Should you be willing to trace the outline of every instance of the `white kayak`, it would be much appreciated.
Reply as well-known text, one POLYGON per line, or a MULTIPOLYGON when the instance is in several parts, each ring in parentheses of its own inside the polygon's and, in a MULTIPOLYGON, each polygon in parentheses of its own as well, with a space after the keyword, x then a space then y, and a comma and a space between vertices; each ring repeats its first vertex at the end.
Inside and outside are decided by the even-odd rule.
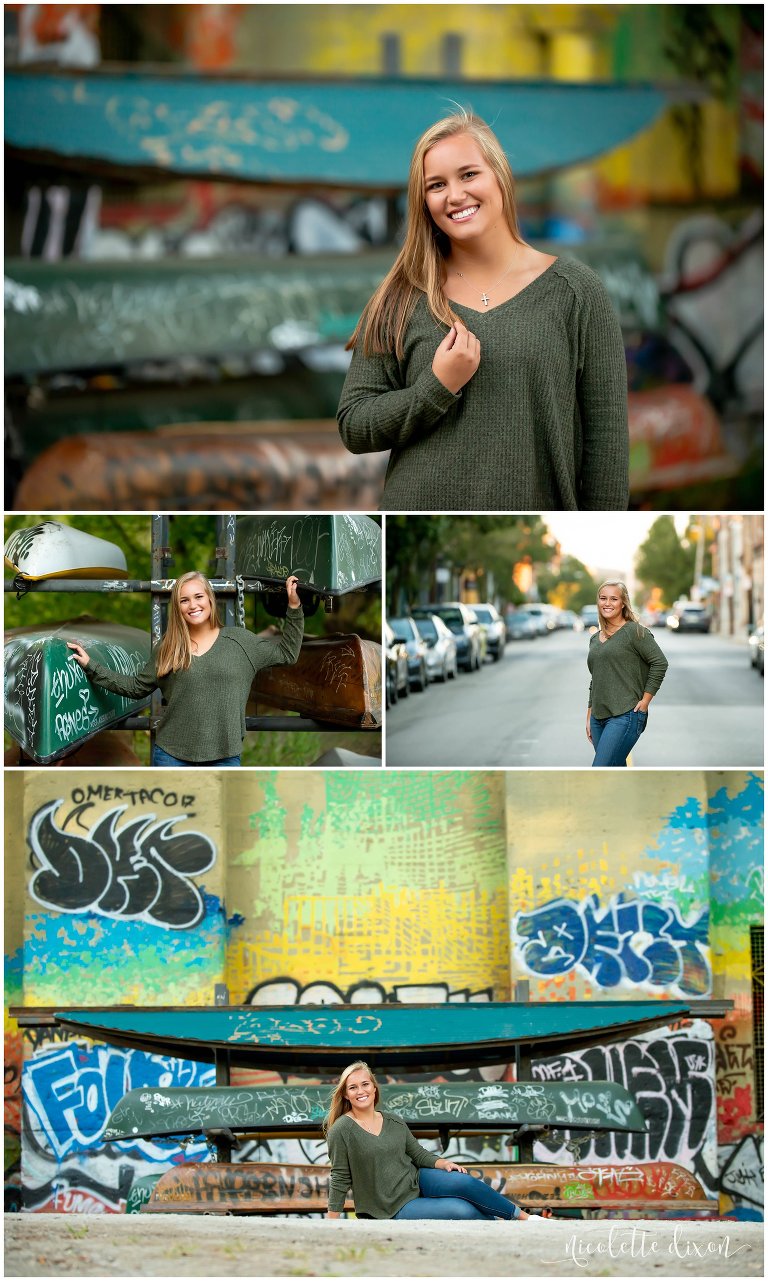
POLYGON ((4 547, 5 562, 22 578, 34 581, 58 577, 87 578, 128 578, 125 554, 117 545, 68 525, 51 520, 37 525, 20 529, 10 535, 4 547))

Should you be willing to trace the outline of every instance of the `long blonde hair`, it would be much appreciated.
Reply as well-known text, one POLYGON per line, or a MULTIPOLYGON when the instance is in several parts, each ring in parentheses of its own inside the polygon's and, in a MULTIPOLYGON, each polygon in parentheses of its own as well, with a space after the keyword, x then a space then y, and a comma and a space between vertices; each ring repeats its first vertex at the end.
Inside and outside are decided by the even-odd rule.
POLYGON ((189 629, 180 609, 180 596, 183 586, 194 580, 199 580, 203 585, 211 610, 211 625, 217 628, 221 626, 217 602, 211 584, 205 575, 196 571, 190 571, 175 580, 171 593, 168 624, 157 651, 156 671, 159 678, 170 673, 189 669, 193 657, 189 629))
POLYGON ((604 587, 610 586, 619 588, 622 605, 622 616, 625 621, 633 621, 637 624, 638 630, 641 634, 645 631, 632 608, 626 584, 621 580, 606 580, 598 586, 597 597, 597 602, 598 618, 600 623, 601 629, 604 629, 604 620, 603 615, 600 609, 599 598, 600 593, 604 587))
POLYGON ((345 1093, 346 1082, 353 1071, 363 1070, 367 1072, 374 1087, 374 1109, 380 1100, 380 1090, 376 1077, 367 1064, 361 1060, 357 1060, 347 1066, 342 1072, 332 1095, 328 1113, 323 1123, 323 1132, 327 1135, 331 1127, 340 1116, 351 1111, 351 1104, 345 1093))
POLYGON ((425 201, 424 159, 428 151, 438 143, 456 135, 467 134, 476 142, 499 184, 506 221, 514 239, 523 244, 518 222, 513 175, 507 158, 495 134, 481 118, 463 109, 435 123, 418 140, 413 153, 408 177, 406 234, 404 244, 391 269, 368 303, 346 348, 355 348, 362 332, 364 354, 395 352, 399 358, 403 356, 405 331, 420 295, 425 294, 429 310, 438 323, 450 327, 457 318, 443 292, 446 259, 450 253, 450 240, 434 223, 425 201))

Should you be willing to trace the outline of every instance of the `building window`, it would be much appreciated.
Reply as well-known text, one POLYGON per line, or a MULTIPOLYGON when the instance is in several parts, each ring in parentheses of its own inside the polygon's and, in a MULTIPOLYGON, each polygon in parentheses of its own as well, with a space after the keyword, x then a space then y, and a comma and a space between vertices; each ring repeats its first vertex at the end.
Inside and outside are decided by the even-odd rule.
POLYGON ((750 937, 752 985, 755 1097, 755 1111, 756 1119, 762 1121, 764 1117, 764 926, 750 926, 750 937))

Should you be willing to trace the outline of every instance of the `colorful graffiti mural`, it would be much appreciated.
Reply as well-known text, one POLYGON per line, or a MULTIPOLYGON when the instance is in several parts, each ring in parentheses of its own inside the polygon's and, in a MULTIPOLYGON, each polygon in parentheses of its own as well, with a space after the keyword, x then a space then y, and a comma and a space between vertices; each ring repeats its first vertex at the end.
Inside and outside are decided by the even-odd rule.
MULTIPOLYGON (((535 1080, 613 1080, 625 1085, 636 1098, 649 1126, 645 1135, 607 1134, 576 1142, 580 1160, 607 1164, 625 1161, 674 1161, 694 1173, 711 1195, 715 1195, 717 1184, 717 1149, 713 1035, 709 1024, 697 1019, 680 1031, 657 1030, 628 1041, 535 1061, 532 1070, 535 1080)), ((574 1136, 565 1132, 536 1142, 533 1153, 539 1160, 563 1162, 573 1150, 574 1136)))
POLYGON ((102 1144, 102 1136, 112 1108, 133 1086, 202 1086, 214 1084, 215 1072, 211 1066, 166 1057, 69 1040, 53 1045, 46 1044, 33 1051, 23 1070, 24 1119, 23 1140, 24 1203, 27 1209, 41 1211, 118 1212, 124 1210, 128 1192, 135 1178, 147 1174, 147 1166, 162 1169, 189 1159, 204 1160, 210 1155, 206 1142, 191 1142, 183 1148, 172 1142, 139 1141, 102 1144))
MULTIPOLYGON (((212 1004, 215 984, 227 984, 232 1003, 292 1005, 506 1000, 524 979, 534 1001, 623 997, 725 995, 735 999, 729 1018, 713 1024, 698 1018, 621 1043, 533 1059, 533 1080, 563 1083, 607 1079, 626 1086, 649 1121, 646 1135, 597 1137, 560 1131, 535 1140, 536 1160, 596 1168, 672 1161, 696 1176, 731 1218, 762 1216, 762 1146, 756 1108, 750 933, 762 920, 762 779, 757 774, 638 773, 619 779, 550 772, 517 774, 336 771, 167 775, 159 785, 147 771, 115 772, 103 783, 78 770, 62 788, 60 771, 38 769, 12 776, 7 820, 9 857, 6 1004, 212 1004)), ((20 1180, 27 1208, 42 1211, 119 1211, 140 1179, 191 1159, 207 1159, 208 1148, 152 1143, 102 1145, 100 1137, 113 1102, 132 1086, 206 1084, 209 1067, 24 1029, 6 1018, 6 1183, 20 1180)), ((281 1139, 241 1144, 238 1159, 321 1165, 328 1159, 324 1141, 281 1139)), ((462 1136, 449 1149, 456 1159, 504 1163, 515 1156, 508 1135, 462 1136)), ((514 1080, 511 1065, 440 1073, 442 1082, 514 1080)), ((288 1074, 237 1069, 232 1084, 295 1083, 288 1074)))
POLYGON ((683 996, 707 994, 711 989, 711 972, 708 955, 708 913, 703 912, 688 924, 681 919, 674 903, 658 904, 618 895, 602 910, 597 895, 592 894, 577 904, 567 899, 556 899, 529 913, 521 913, 512 920, 512 930, 521 963, 532 975, 561 975, 578 966, 601 988, 619 988, 622 984, 659 986, 683 996))
POLYGON ((156 821, 154 812, 118 826, 128 807, 119 805, 98 819, 86 836, 58 827, 53 816, 63 803, 59 798, 44 805, 32 818, 28 837, 33 864, 39 865, 30 882, 29 895, 42 906, 71 914, 87 911, 101 916, 140 920, 169 929, 192 929, 202 920, 205 911, 202 894, 190 877, 209 871, 216 859, 216 848, 206 835, 195 830, 173 831, 188 815, 156 821))

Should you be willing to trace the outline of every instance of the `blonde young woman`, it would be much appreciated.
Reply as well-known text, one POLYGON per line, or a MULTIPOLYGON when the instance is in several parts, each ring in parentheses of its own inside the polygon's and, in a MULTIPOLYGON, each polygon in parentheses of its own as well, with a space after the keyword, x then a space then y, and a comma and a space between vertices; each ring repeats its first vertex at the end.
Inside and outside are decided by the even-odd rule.
POLYGON ((255 636, 240 626, 221 626, 214 592, 206 576, 192 571, 176 580, 171 591, 168 627, 161 641, 142 671, 133 676, 116 673, 94 662, 78 642, 67 642, 74 658, 93 685, 130 698, 143 698, 159 686, 166 705, 157 731, 151 764, 160 767, 198 766, 239 767, 245 728, 245 711, 251 684, 256 673, 270 666, 296 663, 303 637, 303 612, 297 592, 297 579, 294 575, 285 580, 289 603, 283 635, 274 639, 255 636))
MULTIPOLYGON (((357 1060, 344 1069, 334 1091, 324 1129, 327 1136, 331 1167, 328 1218, 339 1218, 351 1185, 357 1218, 392 1219, 489 1219, 529 1220, 531 1216, 454 1161, 436 1157, 416 1141, 404 1121, 392 1113, 377 1110, 380 1094, 375 1076, 364 1062, 357 1060)), ((543 1211, 543 1217, 551 1217, 551 1211, 543 1211)))
POLYGON ((577 261, 541 253, 523 241, 518 225, 513 180, 508 160, 492 131, 479 117, 463 112, 436 122, 417 142, 410 167, 406 237, 395 264, 368 304, 349 343, 354 352, 337 412, 342 441, 355 454, 391 449, 381 509, 388 510, 624 510, 628 503, 627 376, 621 329, 598 275, 577 261))
POLYGON ((599 629, 590 639, 587 661, 591 677, 586 729, 587 737, 595 750, 593 766, 626 766, 627 757, 646 727, 650 702, 660 688, 668 666, 667 659, 649 631, 640 624, 632 610, 626 586, 621 580, 608 580, 599 586, 597 598, 599 629))

